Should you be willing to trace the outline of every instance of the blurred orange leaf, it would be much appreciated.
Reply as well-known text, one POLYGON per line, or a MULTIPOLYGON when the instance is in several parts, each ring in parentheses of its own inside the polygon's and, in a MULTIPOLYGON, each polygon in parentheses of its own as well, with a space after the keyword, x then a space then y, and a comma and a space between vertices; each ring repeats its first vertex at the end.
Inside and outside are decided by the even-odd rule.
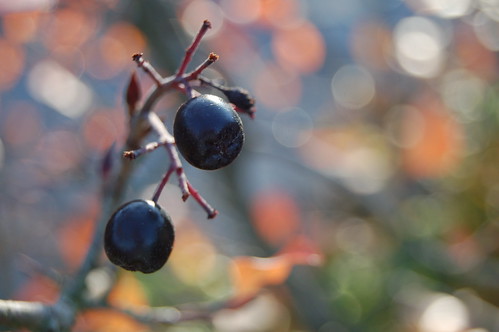
POLYGON ((319 265, 322 261, 322 256, 310 242, 301 237, 299 237, 287 246, 278 254, 274 256, 266 258, 250 256, 243 256, 234 258, 231 263, 230 272, 232 277, 235 294, 235 298, 240 299, 244 299, 256 295, 263 287, 282 284, 287 279, 291 272, 294 265, 319 265))
POLYGON ((128 332, 145 331, 149 330, 144 325, 140 324, 127 315, 107 309, 96 309, 83 312, 82 315, 78 316, 74 327, 74 331, 84 332, 128 332))
MULTIPOLYGON (((143 331, 148 330, 144 325, 121 313, 115 311, 103 309, 97 310, 90 310, 83 313, 76 323, 75 331, 115 332, 125 332, 143 331)), ((133 274, 125 273, 120 276, 118 281, 109 295, 109 303, 115 306, 124 308, 145 306, 149 304, 144 290, 140 283, 133 274)))
POLYGON ((42 275, 35 275, 20 288, 12 298, 16 300, 29 301, 38 301, 46 303, 55 303, 58 297, 59 292, 59 288, 56 282, 49 278, 42 275))
POLYGON ((254 296, 263 286, 276 285, 283 283, 291 272, 292 264, 286 256, 276 256, 268 258, 252 257, 235 257, 232 262, 231 271, 235 292, 235 296, 241 298, 254 296))
POLYGON ((133 274, 127 273, 123 273, 120 277, 117 283, 109 295, 109 302, 114 305, 123 307, 123 305, 127 306, 143 306, 148 304, 148 300, 143 287, 133 274))
POLYGON ((287 193, 275 190, 265 192, 257 193, 251 204, 251 211, 253 223, 257 230, 264 240, 273 245, 281 245, 290 239, 292 235, 296 233, 300 223, 300 212, 293 198, 287 193))
POLYGON ((450 170, 457 163, 459 153, 461 149, 461 128, 448 110, 438 100, 425 98, 416 104, 416 109, 406 112, 402 121, 402 136, 406 137, 405 141, 411 141, 411 144, 404 149, 403 158, 405 167, 408 173, 416 177, 430 177, 439 176, 450 170))
POLYGON ((317 266, 323 264, 323 255, 320 249, 311 239, 307 237, 302 235, 298 235, 292 239, 289 243, 280 250, 279 255, 282 256, 287 256, 295 265, 299 264, 304 265, 308 265, 317 266))
POLYGON ((90 245, 94 227, 93 219, 89 218, 75 218, 65 223, 58 233, 58 244, 63 259, 70 267, 75 268, 79 266, 83 259, 90 245))

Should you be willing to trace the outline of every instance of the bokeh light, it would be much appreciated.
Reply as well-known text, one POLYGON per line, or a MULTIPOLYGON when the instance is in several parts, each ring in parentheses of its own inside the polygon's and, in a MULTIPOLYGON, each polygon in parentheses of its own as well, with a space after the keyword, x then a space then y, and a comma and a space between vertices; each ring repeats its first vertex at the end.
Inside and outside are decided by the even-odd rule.
POLYGON ((491 18, 484 14, 477 14, 474 18, 473 23, 478 39, 489 49, 493 51, 499 51, 499 37, 495 33, 497 30, 499 23, 495 20, 491 18))
POLYGON ((41 10, 49 10, 57 4, 57 0, 21 0, 17 1, 0 1, 0 14, 6 13, 6 14, 14 12, 22 11, 41 10))
POLYGON ((72 118, 79 117, 91 107, 93 96, 93 92, 77 77, 54 61, 50 60, 44 60, 36 64, 31 70, 28 77, 28 85, 31 95, 39 101, 51 107, 63 115, 72 118))
POLYGON ((432 77, 436 75, 441 71, 444 59, 445 45, 445 41, 443 33, 439 27, 427 18, 419 17, 410 17, 402 20, 398 23, 394 31, 394 41, 395 55, 401 67, 408 73, 415 76, 426 78, 432 77))
POLYGON ((50 174, 57 175, 71 170, 79 166, 79 164, 84 156, 83 151, 79 137, 76 133, 65 130, 60 130, 47 133, 43 136, 41 138, 37 144, 35 152, 37 164, 45 171, 50 174))
POLYGON ((318 70, 323 64, 325 56, 325 46, 323 38, 315 26, 310 23, 305 23, 285 29, 281 29, 276 32, 272 44, 274 53, 278 61, 282 66, 291 70, 295 70, 300 73, 309 73, 318 70))
POLYGON ((335 235, 335 242, 339 249, 354 254, 359 254, 361 255, 373 249, 376 244, 375 242, 376 236, 372 227, 365 220, 359 219, 350 219, 341 223, 335 235))
POLYGON ((3 75, 0 75, 0 91, 7 90, 13 86, 17 82, 20 77, 24 68, 25 54, 24 49, 20 46, 7 40, 0 38, 0 57, 3 61, 0 61, 0 71, 3 75))
POLYGON ((424 119, 421 115, 416 107, 411 105, 395 105, 388 111, 386 118, 387 118, 386 125, 387 136, 394 145, 403 148, 409 148, 415 145, 419 141, 421 140, 424 132, 424 119))
POLYGON ((277 110, 295 106, 298 102, 301 96, 301 83, 294 71, 286 69, 277 65, 270 63, 257 71, 253 81, 253 92, 259 103, 261 103, 267 107, 277 110))
POLYGON ((101 110, 97 110, 90 114, 88 116, 83 124, 82 133, 88 147, 93 151, 97 151, 104 153, 112 144, 120 141, 123 139, 125 130, 125 121, 123 112, 110 109, 103 109, 101 110))
POLYGON ((205 36, 209 39, 218 33, 223 28, 224 16, 222 9, 220 8, 218 4, 212 1, 204 0, 195 0, 188 3, 182 11, 179 18, 184 29, 190 36, 194 36, 199 30, 203 21, 207 18, 212 24, 212 28, 208 30, 205 36))
POLYGON ((383 189, 390 177, 393 169, 386 154, 388 153, 385 149, 379 137, 372 129, 367 127, 363 128, 346 128, 333 130, 323 129, 319 129, 315 130, 309 140, 300 149, 304 159, 310 166, 329 176, 336 178, 354 192, 364 194, 373 193, 383 189), (362 136, 362 138, 356 136, 358 135, 362 136))
POLYGON ((390 56, 390 50, 393 48, 392 43, 392 37, 388 27, 381 22, 376 20, 372 20, 363 22, 356 26, 353 32, 351 43, 351 47, 353 55, 359 64, 366 66, 368 69, 383 70, 388 67, 388 60, 390 56))
POLYGON ((276 114, 272 122, 272 131, 275 139, 284 146, 292 148, 298 147, 306 143, 310 137, 314 125, 310 115, 303 110, 295 108, 295 109, 286 110, 276 114))
POLYGON ((94 18, 75 9, 68 8, 55 12, 54 15, 48 23, 48 26, 43 30, 43 33, 47 49, 51 50, 56 53, 70 52, 72 50, 77 49, 90 38, 95 31, 96 22, 94 18))
POLYGON ((294 26, 302 24, 306 16, 307 12, 306 2, 298 0, 259 0, 261 6, 260 11, 260 20, 261 24, 275 28, 282 29, 290 28, 294 26))
POLYGON ((23 152, 33 146, 33 145, 43 133, 43 128, 41 116, 33 105, 26 102, 19 101, 10 105, 6 112, 5 117, 1 124, 1 129, 3 138, 7 144, 15 149, 23 152))
POLYGON ((494 0, 479 0, 478 3, 479 7, 484 14, 495 20, 499 20, 499 4, 494 0))
POLYGON ((118 23, 111 26, 101 38, 96 43, 92 49, 92 52, 86 52, 87 69, 90 74, 99 79, 108 79, 114 77, 124 70, 129 68, 131 54, 135 54, 139 50, 145 51, 146 43, 145 39, 141 31, 133 25, 126 23, 118 23))
POLYGON ((331 83, 332 93, 336 101, 342 106, 349 109, 360 109, 368 105, 375 95, 375 83, 373 77, 368 71, 361 67, 356 65, 347 65, 340 68, 334 75, 331 83))
POLYGON ((482 42, 477 34, 475 27, 475 23, 471 27, 467 26, 463 26, 459 28, 459 32, 456 36, 456 56, 464 69, 471 71, 480 77, 489 80, 494 79, 497 66, 494 53, 482 42))
POLYGON ((442 89, 442 94, 443 100, 447 107, 457 112, 458 118, 462 121, 477 121, 481 115, 478 111, 478 107, 483 101, 486 91, 486 85, 484 81, 468 72, 461 70, 456 70, 447 73, 443 78, 442 89))
POLYGON ((472 11, 473 4, 473 0, 412 0, 406 1, 415 8, 418 12, 425 13, 430 13, 437 16, 445 18, 454 18, 461 17, 468 14, 472 11))
POLYGON ((220 5, 224 12, 226 18, 231 21, 238 24, 246 24, 250 23, 254 21, 259 17, 261 9, 261 1, 232 0, 220 0, 220 5))
POLYGON ((169 261, 171 267, 176 276, 186 283, 196 287, 203 288, 208 286, 212 277, 215 277, 217 271, 224 273, 218 269, 221 267, 217 264, 217 253, 215 248, 201 232, 191 225, 188 232, 181 232, 177 231, 175 242, 176 250, 173 252, 169 261))
POLYGON ((469 325, 469 315, 466 306, 456 297, 444 294, 433 295, 428 301, 428 304, 424 310, 419 321, 419 327, 422 332, 456 332, 465 330, 469 325))
POLYGON ((3 18, 2 25, 6 39, 20 43, 25 43, 30 41, 34 39, 39 30, 40 23, 42 14, 36 10, 31 12, 15 12, 7 14, 3 18))

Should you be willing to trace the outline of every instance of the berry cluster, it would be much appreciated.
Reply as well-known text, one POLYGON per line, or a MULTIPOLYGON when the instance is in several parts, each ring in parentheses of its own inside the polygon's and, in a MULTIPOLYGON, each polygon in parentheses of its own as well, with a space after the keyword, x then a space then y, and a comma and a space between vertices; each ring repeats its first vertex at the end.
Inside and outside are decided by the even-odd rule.
POLYGON ((134 159, 159 147, 165 147, 172 163, 157 188, 152 200, 133 200, 119 207, 109 220, 104 234, 104 246, 106 254, 111 262, 127 270, 148 273, 155 272, 165 264, 172 251, 175 235, 170 216, 156 203, 163 189, 173 172, 177 175, 184 200, 191 196, 206 210, 209 219, 215 217, 217 213, 190 184, 185 175, 177 151, 192 165, 203 170, 215 170, 226 166, 233 162, 242 150, 244 139, 243 125, 238 113, 244 113, 254 118, 254 101, 247 91, 238 87, 226 87, 201 76, 203 70, 218 59, 217 55, 211 53, 207 60, 191 72, 185 73, 186 68, 203 35, 210 27, 210 23, 205 21, 191 45, 186 51, 184 58, 176 74, 164 79, 140 54, 133 55, 133 60, 155 81, 156 85, 140 107, 140 91, 136 76, 132 75, 126 94, 126 99, 132 121, 145 121, 148 126, 158 134, 158 140, 138 149, 125 151, 124 157, 134 159), (185 93, 189 99, 180 106, 176 114, 173 127, 174 132, 172 136, 157 115, 151 111, 152 106, 160 96, 171 89, 176 89, 185 93), (227 100, 212 94, 201 94, 193 88, 193 81, 199 85, 212 87, 223 93, 227 100))

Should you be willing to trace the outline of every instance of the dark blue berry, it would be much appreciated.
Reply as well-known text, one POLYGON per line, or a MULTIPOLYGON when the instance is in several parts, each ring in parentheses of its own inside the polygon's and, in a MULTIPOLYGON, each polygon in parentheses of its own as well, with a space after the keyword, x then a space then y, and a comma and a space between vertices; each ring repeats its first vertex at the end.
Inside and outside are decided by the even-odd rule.
POLYGON ((214 95, 205 94, 190 99, 181 106, 176 115, 174 123, 174 135, 178 149, 182 155, 189 163, 198 168, 208 170, 218 169, 228 165, 238 156, 242 148, 244 141, 244 134, 242 122, 239 116, 230 105, 221 98, 214 95))
POLYGON ((151 273, 156 271, 164 265, 171 253, 174 241, 174 230, 170 218, 158 204, 149 200, 133 200, 123 205, 113 214, 109 220, 105 231, 104 242, 105 251, 110 261, 115 264, 127 270, 134 271, 140 271, 144 273, 151 273))

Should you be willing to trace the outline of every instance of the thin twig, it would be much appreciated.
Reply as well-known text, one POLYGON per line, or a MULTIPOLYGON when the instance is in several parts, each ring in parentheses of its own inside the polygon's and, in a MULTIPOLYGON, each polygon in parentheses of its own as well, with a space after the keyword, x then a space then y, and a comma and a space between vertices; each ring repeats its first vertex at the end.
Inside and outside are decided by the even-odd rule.
POLYGON ((161 181, 158 185, 152 198, 152 201, 157 202, 161 194, 161 193, 169 179, 171 175, 175 170, 175 166, 174 168, 173 165, 171 165, 163 177, 161 181))
POLYGON ((196 201, 202 206, 207 213, 208 215, 208 219, 210 219, 214 218, 218 215, 218 211, 212 207, 211 206, 198 192, 195 188, 193 188, 191 184, 187 181, 188 190, 196 201))
POLYGON ((152 128, 157 134, 159 136, 158 140, 162 142, 168 143, 170 144, 175 142, 175 141, 174 137, 170 134, 164 124, 156 113, 152 112, 148 114, 148 118, 147 119, 152 128))
POLYGON ((205 61, 190 73, 186 75, 185 80, 189 81, 197 79, 200 74, 209 66, 215 62, 219 59, 218 55, 212 52, 205 61))
POLYGON ((211 26, 211 23, 207 20, 205 20, 190 46, 186 49, 185 55, 183 60, 177 72, 176 77, 176 78, 180 78, 184 74, 186 69, 192 58, 192 56, 195 51, 199 45, 201 40, 205 34, 211 26))
POLYGON ((163 78, 155 69, 149 62, 143 59, 143 53, 137 53, 132 56, 132 60, 136 62, 138 67, 143 69, 143 71, 149 75, 153 80, 158 87, 162 85, 163 82, 163 78))
POLYGON ((124 158, 132 160, 137 158, 146 153, 152 152, 153 151, 159 147, 167 143, 166 141, 154 141, 156 142, 151 142, 138 149, 134 150, 128 150, 123 152, 123 156, 124 158))
POLYGON ((24 254, 20 254, 21 262, 26 268, 26 273, 29 275, 36 274, 40 274, 48 278, 56 283, 56 284, 61 285, 65 282, 66 278, 57 271, 42 264, 31 257, 24 254))
POLYGON ((175 87, 176 82, 174 76, 170 76, 163 79, 162 83, 158 86, 153 86, 146 97, 144 102, 142 106, 139 111, 139 114, 146 114, 151 111, 154 105, 159 99, 161 97, 165 94, 165 92, 175 87))

